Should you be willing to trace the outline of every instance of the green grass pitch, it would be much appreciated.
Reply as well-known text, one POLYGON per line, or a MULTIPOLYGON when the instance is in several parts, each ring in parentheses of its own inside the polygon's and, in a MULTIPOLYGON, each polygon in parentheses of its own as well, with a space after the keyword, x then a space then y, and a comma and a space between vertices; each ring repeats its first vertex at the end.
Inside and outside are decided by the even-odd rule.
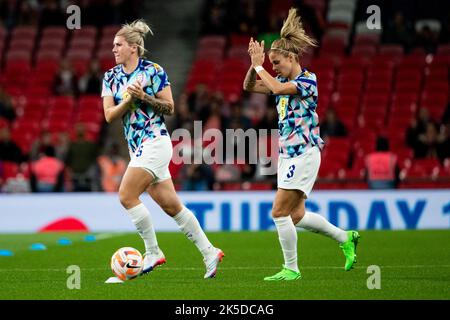
POLYGON ((118 234, 93 242, 85 242, 83 233, 61 234, 56 233, 42 234, 0 234, 0 249, 11 249, 15 254, 10 257, 0 257, 0 299, 168 299, 178 300, 189 299, 246 299, 279 300, 316 299, 450 299, 450 230, 427 230, 423 231, 363 231, 358 250, 358 262, 355 269, 348 272, 343 271, 344 259, 341 251, 335 242, 322 236, 306 232, 299 232, 299 265, 303 276, 302 280, 287 282, 264 282, 262 277, 279 272, 282 262, 282 256, 276 232, 264 232, 208 233, 210 240, 224 251, 225 256, 215 279, 203 279, 204 267, 201 256, 193 244, 180 233, 158 233, 158 241, 166 256, 168 262, 148 275, 120 284, 104 284, 105 280, 112 275, 109 265, 111 255, 117 249, 124 246, 131 246, 143 251, 143 242, 137 234, 118 234), (67 267, 71 265, 79 265, 81 272, 81 289, 67 289, 68 276, 67 267), (381 270, 381 289, 368 290, 367 280, 371 275, 366 271, 369 265, 378 265, 381 270), (41 242, 48 246, 46 251, 29 251, 29 246, 35 242, 41 242), (62 237, 70 238, 73 242, 70 246, 59 246, 56 240, 62 237))

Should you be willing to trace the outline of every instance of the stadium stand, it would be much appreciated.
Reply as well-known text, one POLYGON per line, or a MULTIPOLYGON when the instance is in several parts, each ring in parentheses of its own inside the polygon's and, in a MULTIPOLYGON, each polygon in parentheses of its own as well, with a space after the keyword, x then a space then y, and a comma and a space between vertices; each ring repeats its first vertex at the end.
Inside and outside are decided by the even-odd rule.
MULTIPOLYGON (((174 123, 181 127, 189 128, 193 120, 202 120, 223 131, 227 128, 245 128, 249 122, 252 128, 262 128, 270 109, 275 107, 273 99, 242 92, 242 82, 249 66, 247 47, 250 36, 260 39, 272 39, 277 36, 283 19, 291 6, 297 7, 309 32, 319 41, 319 47, 301 57, 302 65, 317 74, 319 91, 318 113, 322 122, 328 109, 333 109, 347 131, 344 137, 327 136, 317 187, 324 189, 368 189, 365 176, 365 156, 374 149, 377 136, 386 136, 393 152, 397 155, 401 171, 399 188, 449 187, 450 181, 449 70, 450 65, 449 22, 438 12, 420 12, 425 0, 417 0, 407 14, 376 1, 383 12, 382 28, 371 30, 366 25, 368 2, 363 0, 278 1, 261 0, 256 7, 249 1, 206 1, 202 15, 203 27, 180 101, 185 98, 189 115, 176 114, 174 123), (404 39, 399 36, 398 28, 402 21, 415 27, 405 29, 404 39), (233 117, 233 104, 242 105, 242 114, 233 117), (429 115, 425 120, 419 117, 420 109, 426 109, 429 115), (435 134, 426 130, 429 123, 436 127, 435 134), (417 155, 416 148, 426 149, 424 153, 417 155), (198 86, 205 85, 206 93, 198 86)), ((88 139, 102 145, 103 114, 100 94, 84 94, 78 87, 78 80, 89 72, 92 61, 98 61, 101 73, 115 65, 111 52, 111 39, 125 18, 116 16, 116 21, 94 20, 79 30, 68 30, 61 24, 51 25, 39 23, 35 25, 0 24, 0 76, 1 98, 0 128, 9 127, 12 139, 19 147, 24 155, 29 155, 33 143, 44 130, 50 132, 56 145, 60 133, 67 133, 74 139, 74 123, 84 123, 88 139), (55 82, 63 60, 70 66, 76 89, 72 95, 56 95, 55 82), (15 118, 11 119, 3 115, 8 106, 14 110, 15 118)), ((238 165, 239 179, 212 183, 209 177, 204 178, 210 188, 221 190, 262 190, 274 188, 274 175, 262 180, 256 177, 254 165, 247 168, 238 165)), ((25 162, 15 164, 3 160, 0 186, 5 186, 8 180, 24 173, 29 159, 25 156, 25 162)), ((171 168, 178 189, 183 187, 183 170, 172 163, 171 168)), ((101 1, 92 1, 93 9, 106 5, 101 1)), ((272 73, 271 65, 267 57, 263 66, 272 73)), ((215 177, 221 166, 211 166, 215 177)), ((442 12, 450 12, 448 4, 443 4, 442 12)), ((132 1, 134 9, 138 7, 139 1, 132 1)), ((272 161, 276 161, 276 154, 271 154, 272 161)), ((137 17, 135 12, 128 18, 137 17)))

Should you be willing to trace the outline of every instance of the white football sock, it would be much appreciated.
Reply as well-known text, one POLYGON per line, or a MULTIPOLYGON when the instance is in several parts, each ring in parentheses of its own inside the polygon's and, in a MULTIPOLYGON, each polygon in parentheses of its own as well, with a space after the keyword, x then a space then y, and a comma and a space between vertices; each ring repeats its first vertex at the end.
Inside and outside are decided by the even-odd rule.
POLYGON ((282 248, 285 264, 284 264, 286 268, 299 272, 297 261, 297 231, 290 216, 285 217, 279 217, 273 219, 275 223, 276 227, 278 231, 279 240, 282 248))
POLYGON ((183 208, 178 214, 173 217, 180 229, 187 237, 190 240, 195 244, 202 255, 206 258, 213 253, 214 246, 210 242, 201 227, 197 219, 193 213, 187 208, 184 205, 183 208))
POLYGON ((138 232, 144 241, 146 253, 151 254, 158 254, 159 250, 155 232, 152 222, 151 216, 149 212, 143 203, 140 204, 132 208, 127 210, 138 232))
POLYGON ((306 211, 304 216, 296 225, 296 227, 300 227, 313 232, 320 233, 326 236, 330 237, 340 243, 347 241, 348 237, 347 232, 335 226, 328 221, 320 215, 312 212, 306 211))

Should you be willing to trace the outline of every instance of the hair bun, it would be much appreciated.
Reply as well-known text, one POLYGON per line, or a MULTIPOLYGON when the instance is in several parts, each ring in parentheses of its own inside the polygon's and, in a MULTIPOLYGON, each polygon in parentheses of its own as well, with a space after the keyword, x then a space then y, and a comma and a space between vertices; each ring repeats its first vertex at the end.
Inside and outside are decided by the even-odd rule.
POLYGON ((141 37, 145 37, 146 34, 149 33, 153 35, 153 33, 152 31, 145 21, 141 20, 137 20, 130 24, 130 26, 133 30, 134 31, 138 32, 143 36, 141 37))

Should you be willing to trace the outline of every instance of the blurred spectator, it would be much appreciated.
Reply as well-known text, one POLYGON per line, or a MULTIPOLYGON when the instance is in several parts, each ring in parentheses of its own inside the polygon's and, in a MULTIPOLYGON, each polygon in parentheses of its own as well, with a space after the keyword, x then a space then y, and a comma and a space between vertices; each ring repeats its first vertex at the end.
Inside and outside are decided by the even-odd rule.
POLYGON ((81 77, 79 81, 79 92, 83 94, 91 94, 95 95, 99 94, 101 90, 102 80, 102 74, 100 70, 100 66, 98 60, 92 60, 90 64, 89 69, 86 74, 81 77))
POLYGON ((33 161, 31 165, 31 189, 35 192, 57 192, 62 191, 63 182, 64 178, 64 164, 59 160, 55 157, 55 150, 53 146, 46 146, 39 160, 33 161))
POLYGON ((211 1, 212 7, 206 7, 206 10, 204 12, 202 22, 203 20, 202 33, 205 34, 226 34, 228 30, 227 17, 227 10, 225 1, 211 1))
POLYGON ((334 109, 330 108, 326 111, 325 119, 320 125, 320 133, 321 137, 325 139, 325 138, 329 136, 334 137, 342 137, 347 135, 347 131, 344 124, 339 120, 336 113, 334 109))
POLYGON ((280 32, 282 25, 283 21, 282 16, 274 13, 271 13, 268 18, 268 24, 269 26, 267 31, 259 34, 258 39, 259 42, 263 41, 264 39, 265 47, 270 48, 272 44, 275 40, 280 38, 280 32))
POLYGON ((370 190, 371 189, 389 189, 396 188, 398 182, 399 170, 397 162, 397 158, 395 154, 389 151, 389 144, 387 139, 383 137, 378 137, 376 143, 376 151, 368 154, 365 159, 366 167, 366 174, 370 190))
POLYGON ((76 139, 70 144, 66 160, 66 164, 70 170, 73 186, 73 191, 91 191, 95 188, 94 183, 98 175, 96 170, 97 148, 96 144, 86 139, 86 133, 84 125, 78 123, 75 128, 76 132, 76 139))
POLYGON ((402 12, 397 12, 394 17, 394 19, 388 21, 387 28, 384 28, 383 31, 384 42, 398 44, 402 45, 405 50, 409 51, 413 45, 414 39, 414 27, 410 21, 406 20, 402 12))
POLYGON ((65 17, 65 11, 63 11, 58 0, 44 0, 42 4, 41 12, 40 17, 40 25, 41 27, 61 25, 65 25, 66 22, 65 17))
POLYGON ((127 162, 120 156, 119 147, 118 143, 113 143, 107 153, 98 157, 97 160, 101 173, 101 182, 102 190, 106 192, 117 192, 119 189, 120 183, 125 172, 127 167, 127 162))
POLYGON ((448 152, 445 148, 449 143, 445 141, 448 139, 448 131, 444 127, 440 134, 437 127, 434 123, 430 122, 426 125, 425 133, 419 134, 417 141, 413 147, 414 151, 414 158, 428 158, 439 159, 443 160, 448 152))
POLYGON ((11 193, 28 193, 31 191, 30 187, 30 183, 28 177, 28 164, 26 163, 19 164, 13 163, 8 163, 6 162, 2 164, 0 160, 0 166, 3 172, 2 175, 4 175, 5 179, 4 183, 1 189, 2 192, 11 193))
POLYGON ((204 108, 200 113, 200 120, 203 121, 203 131, 205 132, 209 129, 217 129, 223 131, 224 129, 224 124, 226 127, 226 118, 222 115, 223 107, 216 101, 212 101, 209 107, 204 108))
POLYGON ((260 26, 264 24, 261 20, 265 18, 265 12, 258 12, 262 14, 260 14, 256 11, 261 11, 261 3, 264 2, 260 0, 257 6, 254 0, 249 0, 245 1, 240 1, 240 5, 236 9, 235 13, 236 21, 233 25, 237 26, 237 30, 232 30, 243 35, 255 35, 259 33, 260 26))
POLYGON ((432 31, 430 27, 428 25, 424 25, 418 33, 417 32, 416 39, 416 46, 424 48, 425 52, 428 53, 435 53, 438 42, 438 35, 437 33, 432 31))
POLYGON ((432 122, 430 117, 428 109, 422 107, 418 110, 417 117, 411 121, 411 125, 407 128, 406 133, 406 141, 409 146, 414 149, 418 140, 419 135, 425 133, 428 123, 432 122))
MULTIPOLYGON (((136 1, 124 0, 112 0, 114 1, 109 1, 105 3, 102 7, 104 23, 107 25, 118 25, 123 23, 127 21, 135 20, 134 19, 138 13, 136 11, 136 1)), ((97 16, 98 19, 98 13, 97 16)))
POLYGON ((196 85, 195 91, 190 94, 187 101, 189 106, 189 111, 195 113, 196 113, 208 106, 210 101, 210 97, 208 91, 208 89, 206 85, 202 83, 200 83, 196 85))
POLYGON ((119 24, 136 19, 143 5, 143 0, 126 0, 100 1, 84 0, 78 1, 56 0, 2 0, 0 3, 0 23, 8 29, 10 29, 18 25, 34 25, 38 24, 42 27, 60 25, 65 25, 67 17, 65 9, 71 4, 75 4, 80 7, 82 14, 82 25, 94 25, 99 26, 119 24), (101 15, 97 14, 102 11, 101 15))
POLYGON ((52 137, 51 133, 45 130, 40 133, 40 137, 33 142, 30 153, 29 158, 30 156, 30 160, 34 161, 39 159, 41 155, 47 147, 52 146, 52 137))
POLYGON ((450 123, 450 104, 449 102, 443 114, 442 119, 442 123, 445 124, 450 123))
POLYGON ((38 3, 32 0, 30 1, 20 1, 20 6, 18 14, 17 23, 17 25, 36 25, 40 22, 39 21, 38 3))
POLYGON ((230 128, 234 126, 235 129, 242 128, 240 129, 246 130, 252 127, 251 122, 251 121, 247 116, 243 114, 243 107, 241 102, 236 102, 231 104, 231 113, 229 118, 225 120, 225 128, 230 128))
POLYGON ((0 21, 4 23, 2 24, 8 29, 12 28, 17 22, 17 14, 19 6, 19 1, 0 1, 0 21))
POLYGON ((442 28, 440 32, 439 41, 441 43, 450 43, 450 13, 447 13, 447 18, 443 24, 442 28))
POLYGON ((23 161, 24 157, 20 148, 15 142, 11 140, 11 133, 8 127, 0 128, 0 160, 6 161, 10 161, 14 162, 19 163, 23 161))
POLYGON ((239 166, 236 164, 230 164, 226 163, 217 168, 215 172, 215 180, 218 182, 233 182, 240 181, 241 179, 241 172, 239 166))
POLYGON ((278 129, 278 115, 277 111, 274 106, 269 106, 266 111, 266 112, 261 120, 257 125, 255 129, 278 129))
POLYGON ((59 132, 58 134, 56 143, 55 148, 55 154, 58 159, 64 162, 66 162, 67 156, 69 150, 70 144, 70 137, 68 133, 66 132, 59 132))
POLYGON ((100 18, 98 15, 99 10, 101 10, 99 3, 95 3, 94 4, 92 0, 81 0, 78 4, 82 13, 82 21, 83 25, 94 25, 99 26, 103 24, 103 20, 105 17, 100 18))
POLYGON ((8 120, 9 121, 13 121, 16 117, 15 109, 14 109, 11 97, 10 97, 5 90, 0 86, 0 118, 4 118, 8 120))
POLYGON ((174 127, 177 128, 181 128, 185 127, 186 124, 191 124, 194 120, 192 112, 190 112, 189 107, 187 100, 188 99, 186 94, 181 94, 177 107, 175 115, 174 123, 174 127))
POLYGON ((205 191, 213 189, 214 181, 214 174, 210 166, 203 164, 190 164, 182 166, 181 173, 182 189, 188 191, 205 191))
POLYGON ((439 139, 439 143, 438 156, 442 163, 445 159, 450 158, 450 122, 448 122, 446 123, 441 124, 440 128, 439 139))
POLYGON ((327 28, 327 23, 326 21, 319 11, 314 9, 313 7, 308 4, 306 4, 304 0, 294 0, 294 7, 296 7, 298 12, 301 17, 306 29, 307 33, 312 33, 315 39, 321 39, 325 29, 327 28))
POLYGON ((70 63, 66 58, 60 63, 60 68, 56 74, 53 85, 53 93, 56 95, 60 95, 77 96, 78 92, 77 85, 78 81, 70 63))

